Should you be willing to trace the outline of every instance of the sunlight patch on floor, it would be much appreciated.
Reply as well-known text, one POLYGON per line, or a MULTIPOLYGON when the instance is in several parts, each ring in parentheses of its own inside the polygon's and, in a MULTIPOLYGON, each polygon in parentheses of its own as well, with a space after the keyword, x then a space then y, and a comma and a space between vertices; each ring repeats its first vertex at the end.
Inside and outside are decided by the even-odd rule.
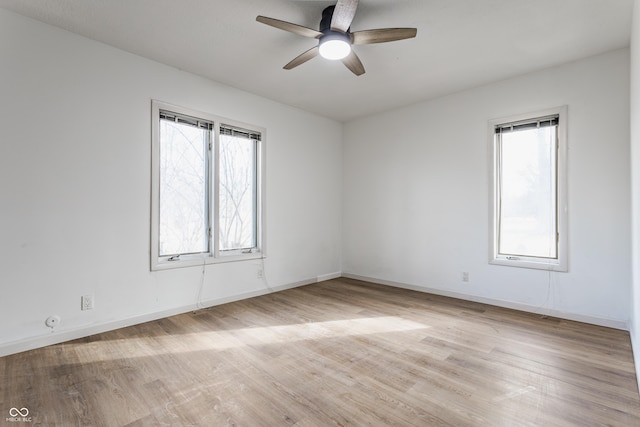
POLYGON ((172 335, 136 337, 131 338, 78 344, 64 344, 74 349, 82 363, 87 363, 127 358, 155 356, 165 354, 175 354, 200 351, 220 351, 234 348, 292 343, 297 341, 326 339, 362 335, 404 332, 430 328, 426 325, 394 316, 376 317, 295 324, 213 331, 172 335))

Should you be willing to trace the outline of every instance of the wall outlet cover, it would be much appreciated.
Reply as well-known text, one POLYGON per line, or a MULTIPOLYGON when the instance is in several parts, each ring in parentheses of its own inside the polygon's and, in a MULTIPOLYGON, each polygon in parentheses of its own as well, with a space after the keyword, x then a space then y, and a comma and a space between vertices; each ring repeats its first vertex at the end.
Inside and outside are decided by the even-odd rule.
POLYGON ((81 310, 90 310, 94 308, 94 299, 93 295, 83 295, 81 299, 81 310))

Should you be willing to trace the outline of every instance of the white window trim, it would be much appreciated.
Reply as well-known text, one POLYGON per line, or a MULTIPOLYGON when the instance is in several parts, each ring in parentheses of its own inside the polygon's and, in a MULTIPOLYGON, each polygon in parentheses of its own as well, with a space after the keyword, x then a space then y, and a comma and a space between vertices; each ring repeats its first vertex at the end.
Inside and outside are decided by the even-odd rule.
POLYGON ((152 148, 151 157, 151 233, 150 244, 151 270, 153 271, 220 263, 260 259, 266 257, 265 233, 265 208, 266 204, 265 191, 266 174, 265 170, 266 160, 266 129, 253 125, 155 100, 151 100, 151 119, 152 126, 151 133, 152 148), (211 165, 210 182, 210 188, 214 189, 209 198, 213 197, 209 222, 212 226, 212 233, 217 233, 219 228, 217 211, 218 207, 218 177, 216 172, 218 168, 218 161, 220 126, 225 125, 253 131, 261 134, 261 139, 258 143, 256 152, 257 180, 257 192, 256 213, 257 217, 256 246, 250 253, 246 253, 241 250, 220 251, 217 236, 213 236, 209 253, 181 255, 177 260, 170 260, 166 257, 159 256, 160 172, 159 168, 160 160, 159 140, 160 132, 160 110, 167 110, 177 113, 214 122, 214 139, 209 161, 211 165))
POLYGON ((567 105, 555 108, 491 120, 489 122, 488 133, 490 165, 489 172, 490 193, 489 234, 489 264, 564 272, 568 272, 568 208, 567 185, 567 105), (558 134, 557 167, 557 199, 558 255, 557 259, 549 259, 518 256, 520 257, 508 256, 498 254, 498 202, 497 186, 498 174, 498 153, 495 140, 495 126, 502 124, 527 120, 553 115, 559 115, 558 134))

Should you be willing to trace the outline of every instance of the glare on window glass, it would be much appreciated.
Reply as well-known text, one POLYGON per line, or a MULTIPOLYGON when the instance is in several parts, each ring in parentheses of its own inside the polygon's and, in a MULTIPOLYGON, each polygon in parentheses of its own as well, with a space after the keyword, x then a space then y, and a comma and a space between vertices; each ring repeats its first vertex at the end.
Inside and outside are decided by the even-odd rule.
POLYGON ((255 173, 256 149, 256 142, 247 138, 221 134, 219 151, 219 228, 220 250, 248 249, 256 247, 256 177, 255 173))
POLYGON ((208 130, 168 120, 160 120, 160 205, 159 256, 208 252, 207 202, 206 161, 208 138, 208 130))
POLYGON ((500 185, 499 214, 499 253, 505 255, 557 258, 556 187, 556 125, 502 133, 500 144, 500 170, 499 181, 500 185))

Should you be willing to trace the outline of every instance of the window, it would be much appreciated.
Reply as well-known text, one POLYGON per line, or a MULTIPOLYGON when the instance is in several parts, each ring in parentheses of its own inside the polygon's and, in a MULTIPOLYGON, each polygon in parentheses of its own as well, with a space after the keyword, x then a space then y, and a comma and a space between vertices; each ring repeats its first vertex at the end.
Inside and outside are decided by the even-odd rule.
POLYGON ((566 106, 531 114, 491 121, 489 126, 492 157, 492 177, 491 208, 490 263, 495 264, 559 271, 567 271, 567 219, 566 174, 566 106))
POLYGON ((261 257, 265 253, 262 232, 264 130, 256 127, 162 103, 152 101, 152 211, 151 266, 153 270, 261 257))

